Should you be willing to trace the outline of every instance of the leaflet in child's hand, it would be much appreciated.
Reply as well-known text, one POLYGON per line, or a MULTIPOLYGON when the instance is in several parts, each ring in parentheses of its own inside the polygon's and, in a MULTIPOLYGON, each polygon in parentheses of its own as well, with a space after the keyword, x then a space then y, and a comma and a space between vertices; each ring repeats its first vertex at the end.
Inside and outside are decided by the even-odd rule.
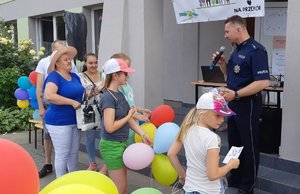
POLYGON ((241 153, 243 149, 243 146, 241 147, 232 146, 228 153, 227 154, 223 161, 224 164, 227 164, 230 160, 231 159, 237 159, 241 153))

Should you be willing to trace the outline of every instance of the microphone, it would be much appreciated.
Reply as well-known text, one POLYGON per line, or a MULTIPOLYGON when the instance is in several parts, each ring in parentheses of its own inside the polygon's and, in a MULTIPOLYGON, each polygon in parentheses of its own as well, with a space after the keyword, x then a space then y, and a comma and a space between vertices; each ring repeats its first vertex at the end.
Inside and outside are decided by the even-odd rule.
POLYGON ((216 65, 218 61, 221 57, 221 56, 224 52, 226 48, 224 47, 226 46, 221 46, 220 49, 218 56, 217 54, 216 56, 212 62, 209 68, 211 70, 213 70, 214 66, 216 65))

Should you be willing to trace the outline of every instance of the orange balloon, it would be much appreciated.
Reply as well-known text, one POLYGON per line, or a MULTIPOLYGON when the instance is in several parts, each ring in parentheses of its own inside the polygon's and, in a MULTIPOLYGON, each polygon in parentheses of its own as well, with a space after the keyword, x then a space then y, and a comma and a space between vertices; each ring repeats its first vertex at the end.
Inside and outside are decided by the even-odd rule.
POLYGON ((17 144, 11 141, 4 139, 0 139, 0 158, 1 156, 0 163, 0 194, 38 194, 39 190, 39 178, 37 169, 34 161, 27 151, 17 144))
POLYGON ((150 122, 154 124, 154 125, 158 127, 162 124, 168 122, 173 122, 173 121, 175 117, 175 113, 172 107, 168 105, 160 105, 153 110, 151 115, 150 122))

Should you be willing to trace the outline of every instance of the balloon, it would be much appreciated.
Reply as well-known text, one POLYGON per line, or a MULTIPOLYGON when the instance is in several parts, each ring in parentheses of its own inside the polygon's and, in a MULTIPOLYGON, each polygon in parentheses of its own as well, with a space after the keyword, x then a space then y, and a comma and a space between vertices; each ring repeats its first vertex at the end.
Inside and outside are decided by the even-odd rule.
POLYGON ((17 144, 13 142, 6 139, 0 138, 0 157, 1 155, 0 164, 0 194, 38 194, 39 190, 39 177, 37 168, 34 161, 27 151, 17 144))
POLYGON ((161 105, 157 107, 153 110, 153 111, 151 115, 150 122, 154 124, 154 125, 158 127, 159 126, 164 123, 168 122, 172 122, 173 121, 175 117, 175 113, 172 107, 168 105, 161 105))
POLYGON ((17 81, 19 88, 21 88, 25 90, 30 88, 32 86, 30 82, 28 77, 26 76, 21 76, 17 81))
POLYGON ((163 153, 167 152, 176 138, 180 128, 177 124, 171 122, 167 122, 167 123, 162 124, 157 130, 155 134, 154 140, 153 147, 155 153, 163 153))
POLYGON ((16 99, 21 100, 28 100, 29 98, 28 91, 21 88, 19 88, 15 90, 14 95, 16 98, 16 99))
POLYGON ((30 101, 30 106, 34 109, 38 109, 39 108, 38 105, 37 99, 30 99, 29 103, 30 101))
POLYGON ((133 170, 140 170, 148 166, 152 161, 154 156, 154 152, 152 148, 148 145, 143 143, 134 143, 126 148, 123 154, 123 160, 125 165, 129 168, 133 170))
POLYGON ((138 189, 131 193, 132 194, 163 194, 162 192, 158 190, 153 188, 149 188, 145 187, 146 188, 142 188, 138 189))
POLYGON ((36 86, 33 86, 29 88, 28 93, 31 99, 37 99, 36 94, 36 86))
POLYGON ((17 106, 22 109, 27 108, 29 105, 29 101, 27 100, 17 100, 17 106))
POLYGON ((39 110, 37 109, 35 110, 34 111, 32 117, 34 120, 42 120, 41 116, 39 114, 39 110))
POLYGON ((118 191, 115 185, 112 180, 103 174, 98 172, 92 171, 83 170, 79 171, 75 171, 64 175, 54 180, 41 190, 39 194, 47 194, 52 191, 62 186, 68 185, 71 184, 80 184, 88 186, 95 188, 99 191, 101 191, 105 194, 118 194, 118 191))
POLYGON ((127 140, 127 145, 130 145, 134 143, 135 132, 133 130, 129 129, 129 136, 127 140))
POLYGON ((36 71, 32 71, 29 75, 29 80, 31 84, 35 86, 37 82, 37 72, 36 71))
MULTIPOLYGON (((155 125, 151 124, 153 123, 147 122, 149 123, 145 123, 141 125, 141 128, 147 133, 153 143, 154 140, 154 137, 156 132, 156 128, 155 125)), ((138 142, 142 142, 142 140, 140 136, 141 135, 135 134, 135 140, 136 144, 138 142)))
POLYGON ((152 172, 153 176, 158 183, 162 185, 170 185, 174 183, 176 181, 178 174, 170 162, 167 156, 163 154, 156 154, 152 162, 152 172))
POLYGON ((57 188, 52 191, 48 193, 50 194, 105 194, 104 192, 91 186, 86 185, 82 184, 67 184, 69 185, 64 185, 57 188))

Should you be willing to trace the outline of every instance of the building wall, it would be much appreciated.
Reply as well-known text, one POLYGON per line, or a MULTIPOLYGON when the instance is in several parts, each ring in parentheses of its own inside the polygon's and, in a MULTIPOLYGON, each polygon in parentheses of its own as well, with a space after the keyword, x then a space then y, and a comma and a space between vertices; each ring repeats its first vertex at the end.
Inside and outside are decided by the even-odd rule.
POLYGON ((190 82, 197 80, 198 68, 198 24, 186 24, 180 25, 176 24, 176 21, 172 1, 164 1, 163 46, 164 72, 162 76, 163 80, 161 84, 163 88, 164 99, 186 102, 187 103, 194 103, 194 89, 190 82))
POLYGON ((300 70, 299 62, 300 60, 300 55, 297 53, 300 49, 300 35, 299 37, 300 32, 299 19, 300 15, 299 8, 300 10, 300 5, 298 0, 289 0, 288 3, 287 31, 286 54, 285 79, 282 105, 283 109, 282 132, 281 144, 280 151, 280 156, 283 158, 295 161, 300 162, 300 153, 299 148, 300 132, 299 128, 300 124, 300 102, 299 104, 300 88, 299 86, 300 78, 299 74, 300 70))
POLYGON ((45 1, 41 0, 15 0, 8 3, 2 4, 0 6, 0 18, 1 18, 6 21, 17 20, 15 19, 23 18, 40 15, 46 13, 50 13, 58 11, 85 6, 90 5, 96 4, 103 3, 103 0, 66 0, 62 1, 58 0, 45 1))

